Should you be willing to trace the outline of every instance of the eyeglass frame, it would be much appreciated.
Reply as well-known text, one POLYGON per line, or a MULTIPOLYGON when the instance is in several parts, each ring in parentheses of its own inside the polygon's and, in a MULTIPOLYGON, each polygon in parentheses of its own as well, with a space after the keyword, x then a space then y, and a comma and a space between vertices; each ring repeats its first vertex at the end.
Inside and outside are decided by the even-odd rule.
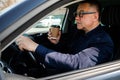
POLYGON ((84 12, 84 10, 82 10, 78 12, 74 12, 73 14, 76 18, 76 16, 83 17, 83 15, 89 14, 93 14, 97 12, 84 12))

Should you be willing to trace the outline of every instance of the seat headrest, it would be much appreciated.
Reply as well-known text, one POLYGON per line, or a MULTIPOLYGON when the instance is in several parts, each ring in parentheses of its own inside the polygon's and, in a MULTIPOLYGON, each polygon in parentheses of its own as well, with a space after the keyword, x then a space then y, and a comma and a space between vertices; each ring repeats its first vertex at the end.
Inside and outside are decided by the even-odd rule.
POLYGON ((105 7, 103 10, 101 17, 101 22, 105 25, 120 25, 120 6, 108 6, 110 7, 105 7))

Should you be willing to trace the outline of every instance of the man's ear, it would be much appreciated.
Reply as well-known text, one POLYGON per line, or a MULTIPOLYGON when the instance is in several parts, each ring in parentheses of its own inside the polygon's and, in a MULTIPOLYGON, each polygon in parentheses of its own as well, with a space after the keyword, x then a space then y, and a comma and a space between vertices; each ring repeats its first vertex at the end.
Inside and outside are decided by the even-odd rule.
POLYGON ((98 21, 99 17, 99 15, 100 14, 96 13, 94 15, 94 20, 97 21, 98 21))

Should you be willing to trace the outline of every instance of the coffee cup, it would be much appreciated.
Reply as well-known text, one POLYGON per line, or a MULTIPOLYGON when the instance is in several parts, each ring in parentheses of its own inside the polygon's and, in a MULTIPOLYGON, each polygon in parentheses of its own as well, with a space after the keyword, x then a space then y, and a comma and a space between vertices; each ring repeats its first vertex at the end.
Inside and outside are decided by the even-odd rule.
POLYGON ((51 25, 50 31, 51 33, 51 37, 56 38, 57 38, 59 34, 60 26, 58 25, 51 25))

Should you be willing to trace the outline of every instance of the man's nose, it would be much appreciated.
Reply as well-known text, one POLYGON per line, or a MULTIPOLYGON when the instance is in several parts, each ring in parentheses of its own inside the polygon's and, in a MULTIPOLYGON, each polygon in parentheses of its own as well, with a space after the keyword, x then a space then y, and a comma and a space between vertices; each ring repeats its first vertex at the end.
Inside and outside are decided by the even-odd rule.
POLYGON ((77 15, 76 14, 75 20, 80 20, 81 18, 77 15))

